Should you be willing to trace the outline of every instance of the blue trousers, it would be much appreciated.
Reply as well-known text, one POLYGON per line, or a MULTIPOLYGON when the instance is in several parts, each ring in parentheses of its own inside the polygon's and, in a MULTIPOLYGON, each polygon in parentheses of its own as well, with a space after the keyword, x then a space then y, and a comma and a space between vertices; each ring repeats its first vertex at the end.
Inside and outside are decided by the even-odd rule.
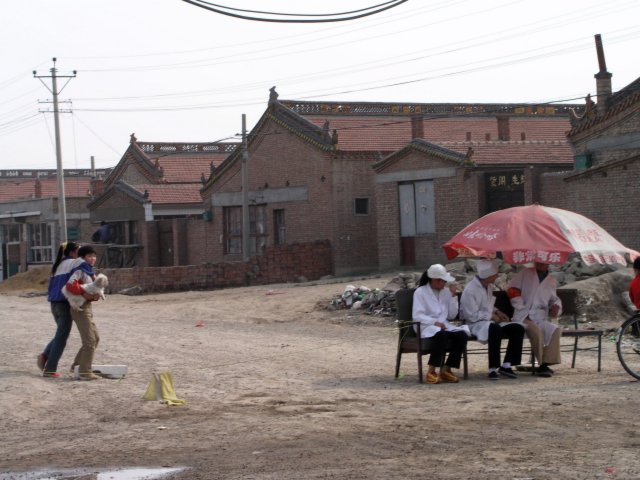
POLYGON ((48 343, 43 352, 47 359, 45 366, 45 371, 50 372, 56 372, 58 367, 58 363, 64 351, 73 323, 70 311, 70 305, 66 302, 51 302, 51 311, 57 326, 55 334, 51 341, 48 343))

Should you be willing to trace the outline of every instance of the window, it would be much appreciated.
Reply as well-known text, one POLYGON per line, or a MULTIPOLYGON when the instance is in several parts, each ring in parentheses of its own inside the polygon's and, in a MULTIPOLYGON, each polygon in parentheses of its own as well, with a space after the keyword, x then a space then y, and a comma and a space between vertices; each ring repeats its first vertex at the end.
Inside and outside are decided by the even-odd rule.
POLYGON ((21 232, 22 224, 10 224, 1 226, 2 235, 0 239, 4 243, 18 242, 21 241, 21 232))
POLYGON ((225 254, 242 254, 242 207, 225 207, 223 210, 224 225, 223 223, 224 251, 225 254))
POLYGON ((369 213, 369 198, 355 198, 354 201, 354 214, 357 215, 368 215, 369 213))
MULTIPOLYGON (((224 250, 224 254, 242 254, 242 207, 225 207, 223 210, 224 224, 223 228, 224 250)), ((267 235, 266 222, 266 205, 249 206, 249 254, 253 255, 261 253, 266 246, 267 235)))
POLYGON ((43 223, 39 224, 27 224, 29 253, 28 254, 29 262, 34 263, 49 263, 53 261, 53 254, 51 228, 50 224, 43 223))
POLYGON ((266 228, 266 205, 249 206, 250 228, 250 238, 249 236, 250 255, 261 254, 266 246, 267 235, 266 228))
POLYGON ((274 217, 274 245, 283 245, 286 243, 286 239, 285 232, 286 234, 285 223, 285 209, 277 209, 273 211, 274 217))

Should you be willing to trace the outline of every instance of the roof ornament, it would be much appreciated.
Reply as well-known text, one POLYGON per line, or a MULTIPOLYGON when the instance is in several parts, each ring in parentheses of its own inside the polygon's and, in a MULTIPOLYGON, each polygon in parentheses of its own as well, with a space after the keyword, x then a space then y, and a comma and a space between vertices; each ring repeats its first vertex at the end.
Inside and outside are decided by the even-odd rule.
POLYGON ((466 159, 465 157, 464 164, 467 165, 476 165, 474 159, 473 161, 474 152, 473 148, 469 146, 465 155, 466 159))
POLYGON ((147 189, 145 189, 144 192, 143 197, 146 199, 150 198, 149 197, 149 193, 147 189))
POLYGON ((333 131, 331 137, 331 141, 332 145, 337 146, 338 142, 338 133, 336 129, 333 129, 333 131))
POLYGON ((215 166, 213 161, 211 161, 210 164, 210 173, 213 173, 215 169, 215 166))
POLYGON ((569 108, 570 116, 569 115, 571 126, 576 126, 582 122, 585 119, 589 120, 594 118, 596 115, 596 106, 595 102, 591 99, 591 95, 587 94, 585 98, 585 106, 583 114, 577 114, 574 108, 569 108))
POLYGON ((200 180, 203 185, 206 183, 206 178, 204 172, 202 172, 201 175, 200 180))
POLYGON ((276 91, 276 86, 274 86, 269 89, 270 94, 269 95, 269 103, 270 105, 276 102, 279 95, 278 94, 276 91))
POLYGON ((331 139, 329 132, 329 122, 330 121, 326 120, 325 121, 322 128, 322 138, 323 140, 328 142, 332 140, 331 139))
POLYGON ((130 136, 130 143, 136 143, 137 141, 137 137, 136 139, 135 133, 132 133, 130 136))

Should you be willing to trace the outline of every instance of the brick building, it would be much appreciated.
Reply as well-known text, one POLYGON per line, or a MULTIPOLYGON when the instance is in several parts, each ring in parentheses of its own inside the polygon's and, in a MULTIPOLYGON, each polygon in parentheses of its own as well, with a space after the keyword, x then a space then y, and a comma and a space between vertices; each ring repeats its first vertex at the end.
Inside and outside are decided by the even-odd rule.
MULTIPOLYGON (((445 258, 439 245, 469 222, 493 209, 529 202, 535 197, 535 182, 541 172, 567 170, 573 165, 573 154, 564 134, 570 127, 568 111, 576 105, 418 104, 307 102, 279 100, 273 89, 268 107, 248 136, 248 194, 250 206, 250 253, 260 252, 265 246, 328 239, 332 248, 334 274, 422 264, 428 260, 445 258), (406 236, 401 213, 406 209, 400 200, 411 188, 413 224, 406 236), (415 213, 424 210, 416 195, 424 188, 431 192, 426 230, 415 213)), ((202 190, 205 206, 211 213, 212 221, 205 236, 219 240, 208 244, 207 257, 212 262, 242 258, 242 151, 236 150, 214 171, 202 190)))
POLYGON ((203 228, 202 216, 204 212, 200 192, 204 180, 236 147, 238 143, 188 143, 140 142, 131 134, 130 144, 119 162, 104 182, 99 193, 88 205, 91 219, 95 226, 104 221, 110 226, 110 238, 107 246, 100 246, 99 250, 102 266, 122 267, 135 265, 146 266, 167 266, 200 263, 202 259, 190 257, 189 241, 195 241, 202 236, 203 228))
POLYGON ((640 248, 640 180, 640 77, 617 92, 612 91, 611 73, 607 71, 601 38, 596 34, 596 49, 598 58, 599 70, 595 75, 597 94, 597 103, 587 96, 584 114, 572 116, 573 127, 568 133, 568 138, 575 151, 575 165, 570 173, 559 175, 542 175, 541 199, 543 203, 578 212, 594 220, 625 245, 636 250, 640 248))
MULTIPOLYGON (((0 170, 0 281, 16 273, 26 271, 28 265, 47 264, 52 263, 60 240, 63 236, 59 230, 60 220, 58 205, 57 180, 57 171, 48 169, 34 170, 0 170)), ((108 174, 109 169, 89 170, 71 169, 64 171, 65 204, 67 224, 67 239, 72 240, 89 239, 92 229, 86 206, 90 200, 95 183, 108 174)))

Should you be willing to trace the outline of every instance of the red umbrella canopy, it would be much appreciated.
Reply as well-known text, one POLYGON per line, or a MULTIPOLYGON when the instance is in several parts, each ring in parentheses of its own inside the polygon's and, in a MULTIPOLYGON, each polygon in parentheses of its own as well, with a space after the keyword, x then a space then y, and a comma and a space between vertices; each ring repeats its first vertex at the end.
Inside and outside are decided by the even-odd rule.
POLYGON ((561 264, 566 262, 570 254, 578 253, 587 266, 596 263, 607 264, 618 263, 627 266, 626 254, 630 256, 631 260, 635 259, 640 253, 624 246, 593 221, 579 214, 565 210, 537 205, 510 208, 490 213, 470 224, 442 246, 450 260, 458 256, 494 257, 499 251, 504 261, 511 264, 521 264, 535 262, 554 264, 561 264))

